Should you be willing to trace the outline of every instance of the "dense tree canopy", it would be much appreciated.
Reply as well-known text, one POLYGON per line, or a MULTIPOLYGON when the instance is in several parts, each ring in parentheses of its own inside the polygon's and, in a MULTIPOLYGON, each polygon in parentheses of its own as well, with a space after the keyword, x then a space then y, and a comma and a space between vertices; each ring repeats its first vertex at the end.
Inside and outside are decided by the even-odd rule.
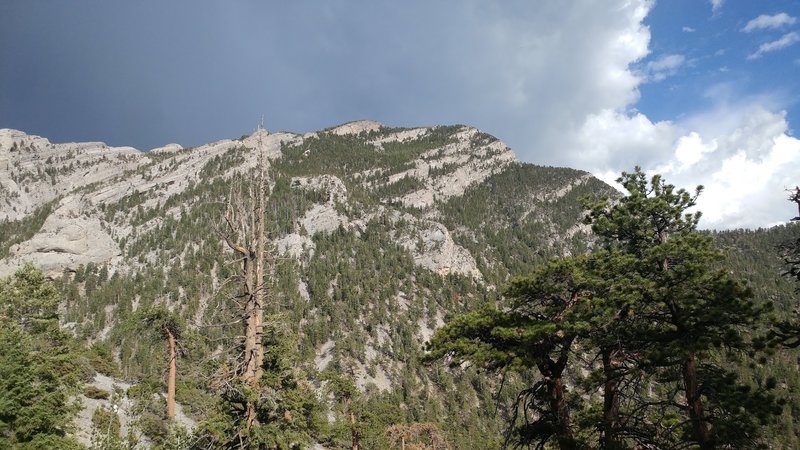
POLYGON ((0 448, 78 448, 77 442, 66 436, 70 428, 70 421, 75 410, 68 400, 72 389, 78 384, 79 376, 69 338, 58 328, 57 309, 59 298, 58 292, 39 270, 27 264, 9 278, 0 280, 0 448))

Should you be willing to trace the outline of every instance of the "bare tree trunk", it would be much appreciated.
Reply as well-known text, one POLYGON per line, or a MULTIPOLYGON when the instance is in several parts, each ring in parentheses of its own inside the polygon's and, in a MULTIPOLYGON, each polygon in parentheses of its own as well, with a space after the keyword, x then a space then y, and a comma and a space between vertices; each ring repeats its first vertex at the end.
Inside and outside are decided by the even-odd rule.
MULTIPOLYGON (((264 349, 263 344, 263 317, 267 288, 264 281, 266 241, 265 223, 266 183, 266 162, 261 137, 262 128, 259 126, 258 163, 258 180, 255 192, 250 189, 247 201, 240 195, 234 199, 233 190, 229 198, 225 217, 228 227, 229 235, 225 237, 226 243, 235 253, 239 254, 242 260, 243 315, 244 331, 244 354, 242 363, 241 380, 249 387, 256 391, 260 389, 260 380, 263 374, 264 349)), ((246 409, 246 421, 248 433, 257 422, 256 404, 249 400, 246 409)))
POLYGON ((176 370, 176 349, 174 336, 167 326, 165 330, 167 334, 169 346, 169 369, 167 395, 167 411, 166 415, 168 420, 173 420, 175 416, 175 388, 176 370))
POLYGON ((256 231, 255 256, 255 286, 253 310, 254 316, 253 326, 256 342, 256 349, 254 357, 255 372, 254 377, 259 381, 263 373, 263 361, 264 355, 263 342, 263 312, 266 295, 266 286, 264 278, 265 264, 265 242, 266 238, 265 227, 265 192, 266 164, 260 134, 259 136, 259 153, 258 157, 259 173, 255 227, 256 231))
POLYGON ((706 450, 715 448, 711 435, 708 424, 705 420, 702 401, 699 390, 696 355, 692 352, 684 362, 683 367, 683 373, 685 393, 691 421, 693 436, 701 450, 706 450))
POLYGON ((616 443, 616 432, 619 425, 619 401, 618 382, 614 373, 618 363, 615 359, 617 352, 611 349, 602 349, 603 368, 605 380, 603 389, 604 391, 604 398, 602 448, 614 448, 616 443))
MULTIPOLYGON (((257 283, 254 277, 252 262, 252 252, 249 252, 248 256, 244 258, 245 286, 247 293, 245 304, 245 338, 244 361, 244 370, 242 374, 242 379, 247 385, 255 390, 258 390, 259 378, 257 375, 257 357, 260 347, 260 343, 256 332, 257 322, 255 303, 255 292, 257 283)), ((248 400, 246 414, 246 421, 248 433, 257 422, 257 415, 256 406, 254 402, 248 400)))
POLYGON ((244 330, 245 336, 244 347, 244 368, 242 376, 245 383, 253 388, 257 383, 255 363, 255 355, 257 351, 257 342, 255 330, 255 316, 254 299, 255 281, 253 277, 252 257, 252 253, 248 251, 248 255, 243 260, 244 281, 245 295, 244 318, 244 330))
POLYGON ((556 438, 560 449, 566 450, 575 448, 575 442, 572 435, 571 424, 569 409, 564 392, 563 379, 559 376, 548 381, 550 396, 551 407, 556 417, 556 438))

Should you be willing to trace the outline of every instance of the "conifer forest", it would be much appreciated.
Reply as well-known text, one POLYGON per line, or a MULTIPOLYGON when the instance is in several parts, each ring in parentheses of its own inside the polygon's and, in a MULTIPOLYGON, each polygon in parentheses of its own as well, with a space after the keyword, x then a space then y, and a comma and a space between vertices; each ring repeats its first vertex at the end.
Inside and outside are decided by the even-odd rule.
POLYGON ((0 150, 6 164, 0 175, 0 449, 348 449, 352 450, 587 449, 800 449, 800 223, 791 220, 800 205, 800 188, 785 191, 786 222, 769 228, 714 231, 699 229, 701 186, 677 186, 648 168, 633 167, 619 176, 617 189, 582 171, 521 163, 500 139, 463 125, 394 129, 364 121, 304 134, 256 130, 254 134, 192 148, 169 146, 145 152, 97 143, 55 144, 37 136, 5 130, 0 150))

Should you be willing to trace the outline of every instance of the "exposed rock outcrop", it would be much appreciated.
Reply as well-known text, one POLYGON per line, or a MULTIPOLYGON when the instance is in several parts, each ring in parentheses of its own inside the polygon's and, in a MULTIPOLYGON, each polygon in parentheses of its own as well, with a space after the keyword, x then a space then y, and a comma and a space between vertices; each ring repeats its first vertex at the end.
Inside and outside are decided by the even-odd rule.
MULTIPOLYGON (((2 128, 0 135, 0 220, 19 220, 48 202, 61 198, 54 211, 32 238, 9 249, 10 257, 0 262, 0 275, 7 275, 27 260, 53 274, 86 263, 109 264, 115 269, 130 263, 123 260, 119 242, 135 243, 137 238, 164 223, 164 213, 134 227, 130 224, 135 216, 148 217, 146 213, 209 179, 234 177, 256 166, 260 148, 268 164, 282 157, 283 145, 295 146, 318 134, 270 133, 263 129, 237 140, 222 140, 191 149, 171 144, 144 152, 128 147, 110 147, 100 142, 53 144, 44 138, 2 128)), ((513 152, 501 142, 470 127, 456 128, 445 145, 431 149, 404 165, 411 167, 393 174, 393 167, 375 167, 362 174, 353 174, 351 181, 363 182, 366 189, 374 190, 412 177, 423 187, 388 200, 415 208, 430 209, 438 202, 463 194, 467 188, 500 171, 514 160, 513 152), (382 182, 380 173, 390 172, 382 182)), ((279 252, 301 260, 314 254, 314 234, 332 232, 341 226, 363 232, 369 220, 386 212, 387 206, 360 208, 351 217, 350 200, 346 182, 337 176, 323 175, 291 178, 291 189, 314 190, 324 196, 295 220, 293 232, 278 238, 274 243, 279 252)), ((413 254, 417 264, 441 274, 456 272, 480 279, 473 255, 454 243, 448 230, 441 224, 414 218, 413 232, 397 234, 398 241, 413 254)), ((365 120, 347 123, 328 130, 335 135, 356 135, 366 132, 382 131, 372 142, 376 152, 385 152, 383 145, 390 142, 410 142, 428 137, 438 128, 386 129, 378 122, 365 120)), ((182 208, 176 205, 167 214, 178 221, 182 208)))
POLYGON ((382 127, 383 125, 379 122, 368 120, 361 120, 343 124, 336 127, 331 130, 331 133, 338 135, 358 134, 364 132, 376 131, 382 127))
POLYGON ((393 216, 394 221, 402 219, 409 225, 395 231, 395 238, 397 242, 412 254, 416 264, 444 276, 450 273, 457 273, 471 277, 476 280, 481 280, 482 276, 472 255, 465 249, 454 242, 448 229, 440 223, 429 220, 423 220, 417 219, 409 214, 393 216))
MULTIPOLYGON (((108 394, 108 398, 90 398, 83 394, 77 396, 82 406, 74 422, 75 428, 75 437, 83 444, 88 446, 92 445, 92 418, 96 410, 104 409, 117 415, 120 423, 119 436, 127 436, 130 430, 139 443, 148 449, 152 444, 135 425, 134 403, 127 395, 127 391, 134 385, 102 374, 97 373, 91 382, 87 383, 86 387, 94 388, 95 392, 104 392, 108 394)), ((175 419, 178 424, 191 431, 196 427, 196 422, 185 414, 181 405, 176 403, 176 414, 175 419)))
POLYGON ((11 255, 9 259, 0 262, 0 277, 9 275, 26 262, 31 262, 51 275, 59 274, 63 267, 74 267, 81 264, 95 263, 99 264, 108 263, 115 264, 120 262, 122 252, 118 245, 103 227, 100 219, 83 214, 86 202, 74 194, 62 200, 57 208, 46 220, 41 230, 29 240, 14 246, 10 250, 11 255))

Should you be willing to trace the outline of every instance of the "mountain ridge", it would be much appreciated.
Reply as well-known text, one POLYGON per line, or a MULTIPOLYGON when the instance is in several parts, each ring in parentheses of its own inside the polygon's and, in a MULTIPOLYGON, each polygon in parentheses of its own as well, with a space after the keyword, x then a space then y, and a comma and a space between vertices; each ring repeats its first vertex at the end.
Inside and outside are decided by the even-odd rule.
MULTIPOLYGON (((19 220, 52 202, 54 211, 48 216, 39 233, 9 249, 13 264, 0 265, 0 274, 9 275, 12 266, 28 260, 52 272, 90 262, 120 264, 121 249, 115 248, 111 241, 129 236, 131 229, 113 226, 113 221, 94 220, 99 205, 117 202, 126 197, 148 194, 141 206, 148 209, 186 190, 192 182, 198 182, 201 169, 212 159, 236 148, 254 148, 261 138, 268 161, 281 159, 281 147, 299 145, 323 132, 301 134, 256 132, 238 140, 220 140, 192 149, 185 149, 174 143, 145 152, 128 147, 110 147, 100 142, 53 144, 44 138, 4 128, 0 132, 0 203, 5 203, 0 220, 19 220), (89 236, 101 237, 90 249, 87 241, 89 236)), ((462 127, 461 134, 456 134, 457 144, 435 149, 439 154, 423 154, 403 171, 388 175, 388 179, 381 180, 372 168, 353 176, 365 186, 387 187, 399 182, 416 181, 421 186, 396 200, 410 207, 424 208, 462 193, 470 185, 480 181, 506 164, 516 162, 513 151, 494 138, 471 154, 463 145, 480 132, 476 128, 462 127), (437 177, 428 176, 437 169, 449 171, 437 177)), ((383 150, 383 145, 418 139, 437 127, 392 130, 371 141, 376 152, 383 150)), ((328 133, 339 136, 375 132, 386 127, 374 121, 356 121, 333 127, 328 133)), ((304 222, 309 228, 319 221, 328 232, 340 220, 323 204, 304 222)), ((247 170, 256 164, 254 152, 240 152, 244 160, 221 176, 229 177, 232 170, 247 170)), ((298 180, 305 184, 317 182, 298 180)), ((343 184, 339 181, 341 196, 343 184)))
POLYGON ((232 287, 232 256, 225 250, 217 231, 231 187, 253 179, 260 144, 269 163, 268 235, 275 253, 269 316, 280 317, 281 334, 296 337, 297 365, 312 375, 330 369, 349 375, 368 401, 389 408, 404 421, 435 421, 446 424, 455 444, 481 443, 478 447, 495 448, 503 418, 493 415, 495 396, 498 381, 470 371, 462 374, 436 369, 433 374, 418 361, 421 346, 450 316, 497 301, 498 291, 511 275, 522 274, 552 257, 586 251, 589 231, 581 222, 583 211, 578 199, 587 195, 615 194, 612 188, 583 171, 522 164, 502 141, 474 128, 461 125, 409 128, 380 127, 371 121, 357 121, 320 131, 301 134, 258 131, 251 135, 192 148, 169 145, 148 152, 108 147, 103 144, 55 144, 20 135, 0 146, 0 202, 8 212, 0 224, 0 274, 8 274, 27 261, 35 264, 56 279, 63 296, 61 324, 77 338, 105 351, 126 381, 159 380, 161 348, 148 346, 126 331, 125 322, 136 310, 162 304, 178 315, 201 337, 180 367, 193 366, 188 373, 179 372, 178 398, 189 416, 198 419, 214 394, 206 385, 208 360, 223 359, 235 348, 222 345, 238 334, 232 287))

